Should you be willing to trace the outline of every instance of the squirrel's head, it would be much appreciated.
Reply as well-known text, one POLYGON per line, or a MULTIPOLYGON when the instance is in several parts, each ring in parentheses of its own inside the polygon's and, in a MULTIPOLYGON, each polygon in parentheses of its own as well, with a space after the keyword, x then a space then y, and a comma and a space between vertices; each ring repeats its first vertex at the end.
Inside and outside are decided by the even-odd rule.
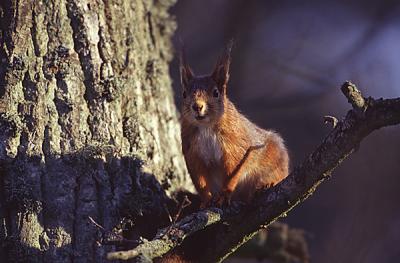
POLYGON ((182 117, 189 122, 197 126, 210 126, 219 120, 223 114, 225 105, 227 84, 229 77, 230 53, 232 46, 232 41, 227 47, 222 55, 218 60, 213 71, 210 75, 200 76, 195 75, 186 61, 183 47, 182 50, 180 60, 180 69, 182 92, 182 117))

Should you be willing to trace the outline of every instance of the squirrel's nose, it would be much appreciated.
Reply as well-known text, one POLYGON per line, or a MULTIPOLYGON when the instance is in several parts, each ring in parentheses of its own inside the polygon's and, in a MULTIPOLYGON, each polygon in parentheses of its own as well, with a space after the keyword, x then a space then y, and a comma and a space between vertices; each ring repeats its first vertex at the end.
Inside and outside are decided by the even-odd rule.
POLYGON ((203 108, 203 104, 194 103, 192 106, 192 109, 197 112, 201 112, 201 111, 203 108))

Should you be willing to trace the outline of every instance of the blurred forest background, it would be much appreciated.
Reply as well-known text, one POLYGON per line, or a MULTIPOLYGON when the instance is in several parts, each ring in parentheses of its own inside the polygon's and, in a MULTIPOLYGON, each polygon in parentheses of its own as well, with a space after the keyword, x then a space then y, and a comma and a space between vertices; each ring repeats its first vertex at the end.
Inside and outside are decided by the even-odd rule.
MULTIPOLYGON (((179 46, 179 37, 186 43, 189 62, 196 73, 203 74, 211 71, 219 54, 229 39, 234 38, 235 42, 228 94, 242 112, 262 127, 275 129, 285 137, 290 152, 292 168, 301 162, 319 144, 331 128, 323 124, 323 115, 331 115, 341 118, 351 108, 338 88, 346 80, 352 80, 366 96, 383 97, 400 97, 400 1, 344 1, 293 1, 179 0, 171 12, 177 17, 178 27, 174 45, 179 46)), ((400 257, 400 127, 395 127, 382 130, 368 137, 356 152, 335 171, 332 179, 322 185, 310 199, 290 213, 285 220, 290 226, 304 229, 307 234, 312 262, 336 263, 341 262, 397 262, 400 257)), ((180 94, 178 63, 176 58, 170 68, 174 83, 176 101, 179 108, 180 94)))

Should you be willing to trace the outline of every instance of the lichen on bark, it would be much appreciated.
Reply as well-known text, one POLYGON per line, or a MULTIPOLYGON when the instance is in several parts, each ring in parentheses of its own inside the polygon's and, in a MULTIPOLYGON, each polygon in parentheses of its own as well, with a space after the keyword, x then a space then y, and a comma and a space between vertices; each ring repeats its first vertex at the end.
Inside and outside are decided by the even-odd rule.
POLYGON ((88 220, 89 215, 107 229, 111 229, 120 222, 125 212, 141 214, 160 212, 159 206, 165 201, 160 193, 170 193, 181 187, 186 189, 190 184, 180 150, 179 127, 168 70, 168 63, 172 57, 171 35, 176 23, 168 16, 168 9, 174 1, 82 1, 74 0, 18 1, 12 0, 1 3, 0 84, 0 172, 0 243, 0 256, 12 261, 63 262, 105 261, 105 253, 114 247, 98 246, 99 232, 88 220))

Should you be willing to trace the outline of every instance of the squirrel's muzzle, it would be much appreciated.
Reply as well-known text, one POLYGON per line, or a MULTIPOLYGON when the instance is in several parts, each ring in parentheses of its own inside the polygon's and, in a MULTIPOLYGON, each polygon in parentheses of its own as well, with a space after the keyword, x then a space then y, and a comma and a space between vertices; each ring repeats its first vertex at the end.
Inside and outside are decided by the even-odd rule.
POLYGON ((192 105, 192 109, 196 112, 201 112, 202 108, 203 110, 204 105, 203 104, 199 104, 195 103, 192 105))
POLYGON ((205 102, 203 101, 197 101, 192 104, 192 109, 195 114, 196 112, 196 115, 200 117, 204 117, 204 116, 206 113, 206 109, 207 107, 205 102))

